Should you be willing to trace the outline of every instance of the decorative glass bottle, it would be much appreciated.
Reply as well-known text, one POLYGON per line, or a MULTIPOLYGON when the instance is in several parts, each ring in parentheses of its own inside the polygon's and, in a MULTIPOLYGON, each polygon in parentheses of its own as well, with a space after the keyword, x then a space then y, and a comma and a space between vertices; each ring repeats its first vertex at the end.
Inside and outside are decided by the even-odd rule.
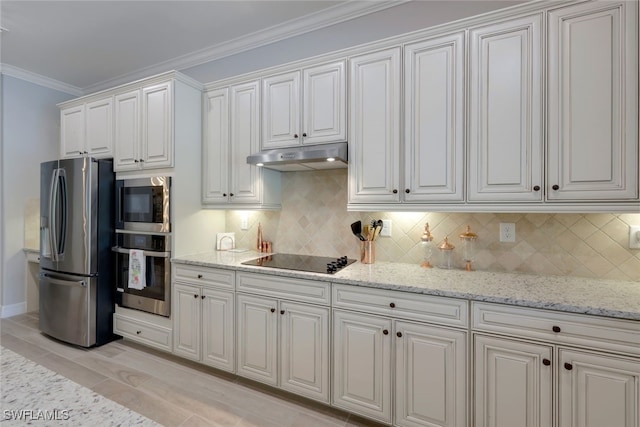
POLYGON ((421 243, 423 250, 424 257, 424 261, 422 262, 421 267, 429 268, 433 267, 431 263, 431 259, 433 252, 433 237, 430 231, 429 224, 430 223, 426 223, 424 227, 424 231, 421 237, 421 243))
POLYGON ((446 236, 444 240, 438 247, 441 254, 439 267, 445 269, 451 269, 453 266, 452 262, 453 250, 455 246, 449 242, 446 236))
POLYGON ((459 236, 463 242, 463 251, 462 255, 465 262, 465 271, 472 271, 472 263, 474 259, 475 255, 476 246, 477 234, 471 232, 470 226, 468 224, 466 231, 459 236))

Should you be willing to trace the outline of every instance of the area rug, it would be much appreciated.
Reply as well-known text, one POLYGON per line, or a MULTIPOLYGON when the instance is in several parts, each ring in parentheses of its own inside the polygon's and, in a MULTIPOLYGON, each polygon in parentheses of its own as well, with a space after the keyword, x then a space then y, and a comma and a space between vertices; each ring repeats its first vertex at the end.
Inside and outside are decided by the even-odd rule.
POLYGON ((1 389, 0 412, 0 424, 8 426, 40 425, 45 426, 159 426, 159 424, 68 379, 12 351, 0 346, 0 383, 1 389))

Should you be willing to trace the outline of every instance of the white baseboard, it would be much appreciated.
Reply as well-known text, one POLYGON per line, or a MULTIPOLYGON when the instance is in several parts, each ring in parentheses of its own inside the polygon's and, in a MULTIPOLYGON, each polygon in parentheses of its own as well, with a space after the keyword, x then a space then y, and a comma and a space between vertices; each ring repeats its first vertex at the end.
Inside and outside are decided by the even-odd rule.
POLYGON ((0 307, 0 318, 6 318, 21 314, 26 313, 26 305, 27 307, 26 301, 17 304, 5 305, 0 307))

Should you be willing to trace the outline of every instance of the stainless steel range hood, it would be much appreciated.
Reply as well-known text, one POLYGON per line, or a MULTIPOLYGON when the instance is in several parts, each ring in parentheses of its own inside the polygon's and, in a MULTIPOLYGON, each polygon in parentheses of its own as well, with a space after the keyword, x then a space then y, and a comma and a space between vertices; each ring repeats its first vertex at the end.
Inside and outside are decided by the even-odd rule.
POLYGON ((347 142, 334 143, 306 146, 282 148, 262 151, 247 157, 247 163, 281 171, 303 171, 347 168, 347 142))

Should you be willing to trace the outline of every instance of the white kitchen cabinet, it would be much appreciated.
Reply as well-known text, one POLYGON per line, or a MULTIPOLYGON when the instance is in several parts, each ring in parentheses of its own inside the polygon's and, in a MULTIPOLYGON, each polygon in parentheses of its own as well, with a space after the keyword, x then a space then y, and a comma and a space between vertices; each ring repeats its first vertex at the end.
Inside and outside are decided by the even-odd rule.
POLYGON ((470 63, 468 68, 470 81, 469 102, 469 143, 468 201, 473 202, 541 202, 543 198, 543 104, 542 13, 470 29, 470 63))
POLYGON ((167 81, 143 87, 139 89, 116 95, 115 100, 115 136, 116 140, 114 162, 115 171, 122 171, 173 167, 173 81, 167 81))
POLYGON ((234 272, 227 270, 181 266, 176 266, 174 274, 173 291, 172 316, 174 324, 173 352, 177 355, 204 363, 219 369, 234 372, 235 364, 234 337, 234 272))
POLYGON ((473 354, 475 393, 474 411, 475 427, 509 427, 513 426, 534 427, 553 426, 553 369, 551 365, 553 350, 552 346, 480 335, 475 335, 474 340, 474 354, 473 354))
POLYGON ((400 65, 401 51, 399 47, 356 56, 350 58, 349 95, 349 204, 368 203, 398 203, 400 199, 399 188, 400 171, 399 167, 400 155, 400 142, 401 80, 400 65))
POLYGON ((330 310, 328 306, 309 304, 308 302, 328 304, 328 283, 305 280, 246 273, 239 273, 238 281, 237 308, 237 343, 238 375, 260 381, 306 397, 328 403, 329 399, 329 340, 330 310))
POLYGON ((148 313, 142 311, 125 308, 116 305, 113 317, 113 333, 121 336, 126 339, 167 352, 171 352, 172 348, 172 324, 169 318, 148 313))
POLYGON ((333 358, 333 405, 382 422, 403 426, 450 426, 463 427, 467 425, 467 329, 457 329, 422 322, 432 322, 463 328, 468 322, 466 301, 422 295, 411 295, 387 290, 367 289, 345 285, 333 284, 333 358), (391 410, 394 401, 396 410, 391 410), (395 379, 392 383, 392 372, 395 379))
POLYGON ((632 1, 614 2, 589 2, 549 11, 548 17, 548 93, 547 200, 554 201, 638 200, 638 2, 632 1))
POLYGON ((260 111, 260 103, 259 80, 247 82, 237 83, 229 87, 213 88, 205 91, 204 102, 205 122, 203 128, 202 203, 207 207, 230 209, 280 209, 280 172, 247 164, 246 157, 259 151, 260 111))
POLYGON ((405 123, 404 150, 404 180, 402 200, 408 202, 459 202, 464 200, 464 91, 464 32, 453 33, 404 46, 404 83, 405 123))
POLYGON ((113 157, 113 137, 114 133, 113 126, 113 97, 108 97, 86 102, 76 106, 61 109, 61 149, 60 154, 61 158, 67 158, 85 155, 98 158, 113 157))
POLYGON ((282 74, 267 76, 262 79, 263 100, 262 133, 262 149, 310 144, 346 141, 346 96, 345 61, 337 61, 282 74))
POLYGON ((475 394, 474 417, 476 426, 549 426, 602 425, 620 427, 640 427, 640 339, 637 322, 493 304, 473 302, 473 320, 474 338, 475 394))

